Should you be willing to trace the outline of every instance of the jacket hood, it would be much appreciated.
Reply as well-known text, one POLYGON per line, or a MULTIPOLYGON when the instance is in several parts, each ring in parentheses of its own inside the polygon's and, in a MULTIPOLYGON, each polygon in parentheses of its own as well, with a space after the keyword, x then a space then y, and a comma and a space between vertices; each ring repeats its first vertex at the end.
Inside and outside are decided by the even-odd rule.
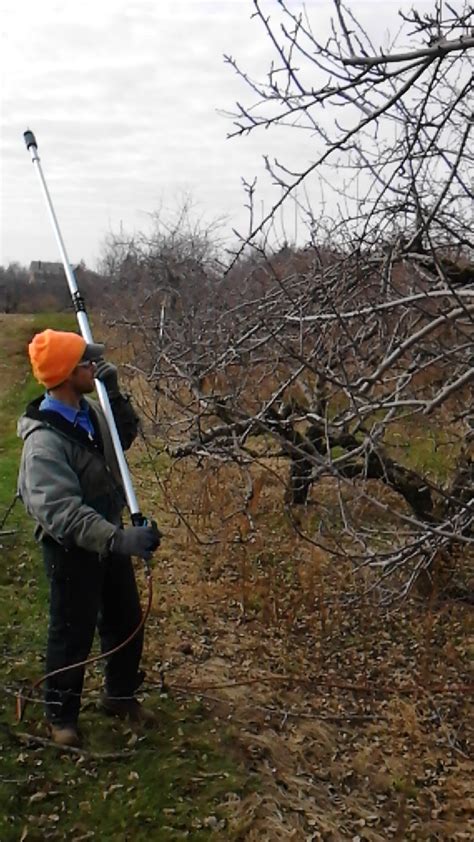
POLYGON ((17 425, 17 435, 24 440, 32 432, 36 429, 45 426, 44 419, 41 418, 41 414, 39 410, 39 406, 44 396, 42 395, 30 403, 27 407, 24 414, 19 419, 17 425))
POLYGON ((27 436, 31 434, 35 429, 45 426, 43 422, 39 420, 32 419, 25 415, 22 415, 18 421, 17 426, 17 433, 19 437, 25 440, 27 436))

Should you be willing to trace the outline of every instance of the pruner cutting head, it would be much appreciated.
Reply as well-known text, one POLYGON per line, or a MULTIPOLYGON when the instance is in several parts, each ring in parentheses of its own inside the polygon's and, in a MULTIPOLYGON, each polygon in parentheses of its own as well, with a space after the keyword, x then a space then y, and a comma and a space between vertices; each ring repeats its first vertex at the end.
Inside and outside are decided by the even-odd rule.
POLYGON ((24 133, 24 139, 27 149, 29 149, 33 146, 37 148, 37 143, 34 134, 31 130, 27 129, 24 133))

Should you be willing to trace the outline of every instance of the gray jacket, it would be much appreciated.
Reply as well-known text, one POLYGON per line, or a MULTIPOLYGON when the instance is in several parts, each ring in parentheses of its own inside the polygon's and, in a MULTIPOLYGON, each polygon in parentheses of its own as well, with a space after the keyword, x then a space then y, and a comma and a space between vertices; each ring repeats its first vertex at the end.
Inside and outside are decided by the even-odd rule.
MULTIPOLYGON (((125 498, 118 466, 106 420, 99 403, 88 400, 90 414, 96 433, 94 442, 90 441, 86 432, 70 423, 57 413, 50 411, 38 411, 42 397, 29 404, 18 423, 18 434, 24 441, 18 480, 18 490, 26 509, 36 522, 35 536, 39 541, 46 534, 65 547, 77 546, 100 555, 106 554, 112 537, 120 524, 125 498)), ((127 450, 136 436, 138 428, 138 417, 127 399, 120 395, 110 401, 122 445, 127 450)))

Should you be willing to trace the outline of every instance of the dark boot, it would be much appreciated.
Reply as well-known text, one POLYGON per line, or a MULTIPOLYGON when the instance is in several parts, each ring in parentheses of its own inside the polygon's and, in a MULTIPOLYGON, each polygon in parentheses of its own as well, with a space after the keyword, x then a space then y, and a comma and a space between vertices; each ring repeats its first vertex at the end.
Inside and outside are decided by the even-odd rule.
POLYGON ((118 698, 112 698, 104 694, 101 700, 101 706, 104 712, 110 716, 114 716, 123 720, 127 720, 131 723, 148 727, 155 727, 158 723, 157 717, 150 711, 143 707, 141 703, 135 698, 122 699, 118 698))
POLYGON ((51 738, 54 743, 60 746, 71 747, 79 747, 81 743, 80 737, 75 724, 57 724, 49 723, 49 729, 51 738))

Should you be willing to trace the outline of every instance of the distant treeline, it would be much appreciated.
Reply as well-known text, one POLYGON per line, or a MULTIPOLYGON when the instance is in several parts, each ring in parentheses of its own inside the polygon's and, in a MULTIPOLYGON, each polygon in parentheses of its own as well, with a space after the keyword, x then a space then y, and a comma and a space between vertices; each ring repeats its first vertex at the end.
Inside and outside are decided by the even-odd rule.
MULTIPOLYGON (((16 262, 11 263, 6 267, 0 266, 0 313, 58 312, 70 309, 72 305, 64 270, 61 264, 42 263, 37 260, 35 264, 55 270, 40 273, 33 270, 33 262, 28 269, 16 262)), ((108 287, 106 279, 101 275, 88 269, 82 261, 74 270, 82 293, 90 306, 101 306, 108 287)))

